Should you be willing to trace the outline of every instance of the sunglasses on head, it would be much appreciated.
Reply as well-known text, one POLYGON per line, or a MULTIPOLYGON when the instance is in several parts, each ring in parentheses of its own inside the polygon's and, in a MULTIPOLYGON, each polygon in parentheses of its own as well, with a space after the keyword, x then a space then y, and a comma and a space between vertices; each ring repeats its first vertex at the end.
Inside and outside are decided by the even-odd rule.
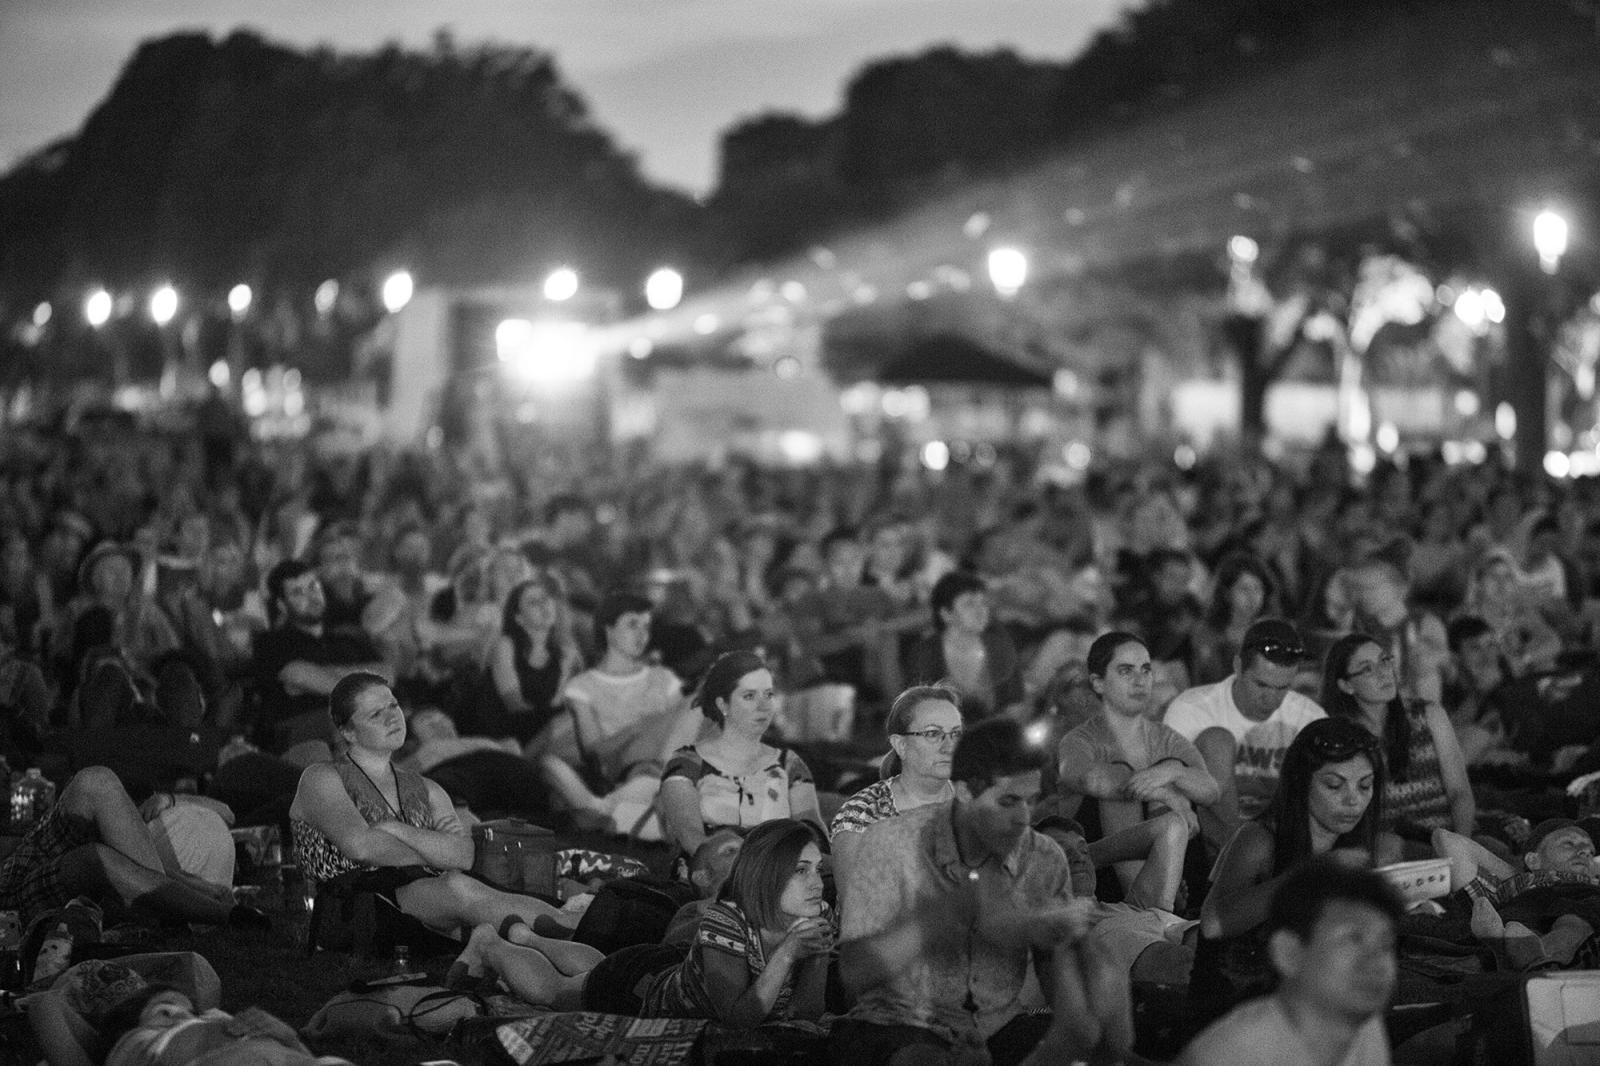
POLYGON ((1245 651, 1253 651, 1276 665, 1292 665, 1297 664, 1306 658, 1305 648, 1298 642, 1290 642, 1273 639, 1253 642, 1245 646, 1245 651))
POLYGON ((1358 726, 1353 730, 1342 730, 1335 732, 1319 729, 1308 733, 1302 732, 1307 745, 1318 759, 1327 762, 1341 762, 1363 753, 1375 761, 1380 757, 1377 739, 1358 726))

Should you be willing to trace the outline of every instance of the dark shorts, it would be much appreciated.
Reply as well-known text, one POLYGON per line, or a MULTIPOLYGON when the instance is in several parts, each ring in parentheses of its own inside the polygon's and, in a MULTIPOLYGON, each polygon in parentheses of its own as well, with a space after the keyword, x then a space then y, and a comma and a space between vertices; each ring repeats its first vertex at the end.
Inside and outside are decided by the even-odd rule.
POLYGON ((400 910, 396 895, 399 888, 414 882, 438 876, 436 872, 422 866, 404 866, 400 867, 384 867, 362 872, 352 879, 352 888, 357 891, 371 892, 400 910))
POLYGON ((40 913, 63 906, 74 895, 61 882, 62 860, 66 854, 80 846, 97 842, 98 838, 93 824, 68 815, 63 806, 58 803, 28 831, 21 843, 0 868, 0 909, 16 909, 24 926, 40 913))
POLYGON ((642 1010, 641 988, 646 980, 679 966, 685 957, 684 949, 661 943, 629 946, 607 955, 590 972, 585 980, 581 996, 581 1005, 584 1010, 633 1016, 639 1016, 642 1010))

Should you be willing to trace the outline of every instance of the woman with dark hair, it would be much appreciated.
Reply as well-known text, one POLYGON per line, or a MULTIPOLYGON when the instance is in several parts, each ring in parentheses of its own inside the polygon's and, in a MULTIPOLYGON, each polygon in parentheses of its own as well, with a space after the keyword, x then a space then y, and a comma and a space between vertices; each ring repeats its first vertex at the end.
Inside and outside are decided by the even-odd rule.
POLYGON ((488 925, 478 926, 457 962, 458 972, 470 978, 502 979, 514 994, 528 1002, 568 1010, 590 1010, 647 1017, 709 1018, 731 1028, 751 1028, 769 1020, 818 1019, 823 1011, 827 965, 834 941, 833 919, 823 898, 820 838, 812 825, 784 818, 763 823, 748 834, 716 901, 707 906, 686 957, 662 945, 630 946, 603 958, 583 945, 566 945, 595 955, 586 967, 577 957, 559 962, 544 950, 552 944, 521 933, 512 941, 488 925))
POLYGON ((1096 799, 1105 846, 1116 845, 1118 870, 1130 904, 1170 911, 1174 907, 1188 841, 1200 828, 1195 808, 1216 803, 1221 791, 1194 745, 1170 728, 1147 717, 1153 687, 1153 664, 1146 644, 1131 633, 1116 631, 1100 636, 1089 649, 1086 666, 1090 682, 1101 703, 1100 712, 1066 734, 1057 747, 1057 788, 1065 796, 1059 812, 1072 817, 1084 797, 1096 799))
POLYGON ((557 716, 563 687, 582 667, 581 655, 571 633, 566 593, 558 577, 547 570, 517 584, 506 597, 502 612, 500 632, 490 658, 484 695, 479 709, 469 713, 465 733, 488 736, 512 736, 526 746, 557 716))
POLYGON ((1377 739, 1356 723, 1331 717, 1306 724, 1286 751, 1274 800, 1259 818, 1244 822, 1224 848, 1212 872, 1212 886, 1201 911, 1201 937, 1190 982, 1191 1001, 1200 1020, 1209 1020, 1244 999, 1270 988, 1271 972, 1263 931, 1273 896, 1289 871, 1311 856, 1328 855, 1352 865, 1370 866, 1399 859, 1399 840, 1379 832, 1386 774, 1382 751, 1377 739))
POLYGON ((1221 681, 1230 675, 1245 632, 1253 622, 1264 616, 1277 614, 1277 591, 1271 575, 1264 564, 1253 554, 1241 551, 1229 554, 1219 563, 1214 578, 1212 599, 1204 618, 1191 635, 1193 651, 1192 685, 1200 685, 1221 681))
POLYGON ((1469 837, 1477 817, 1474 797, 1467 777, 1465 758, 1447 714, 1439 704, 1404 700, 1400 695, 1395 658, 1371 637, 1356 632, 1338 639, 1326 655, 1320 704, 1330 716, 1358 723, 1381 740, 1386 762, 1383 829, 1390 830, 1412 843, 1428 848, 1433 828, 1448 828, 1469 837))
POLYGON ((394 757, 406 740, 407 721, 386 680, 375 674, 356 671, 340 679, 329 698, 331 720, 344 750, 332 761, 312 764, 302 774, 290 811, 294 851, 301 873, 315 885, 360 870, 358 888, 374 893, 431 928, 448 932, 485 923, 496 927, 513 916, 547 914, 568 925, 572 917, 535 898, 498 891, 464 873, 474 865, 474 844, 443 787, 395 764, 394 757))
POLYGON ((892 703, 885 722, 890 749, 881 766, 880 779, 844 801, 831 823, 833 858, 836 874, 849 864, 865 830, 873 824, 929 804, 948 801, 953 794, 950 775, 954 749, 964 730, 957 692, 940 685, 918 685, 904 691, 892 703))
POLYGON ((666 835, 687 855, 692 853, 712 830, 725 826, 749 828, 777 818, 794 818, 812 824, 821 836, 823 826, 813 775, 802 759, 790 750, 765 744, 763 739, 776 713, 773 675, 761 655, 747 650, 724 653, 707 670, 694 701, 717 731, 709 738, 676 750, 664 770, 658 800, 666 835))
POLYGON ((933 628, 918 640, 910 656, 909 680, 915 684, 944 683, 960 693, 966 716, 977 719, 1004 712, 1021 703, 1024 698, 1021 664, 1014 645, 1002 626, 992 625, 987 586, 982 578, 970 572, 958 571, 946 574, 935 583, 930 600, 933 628))

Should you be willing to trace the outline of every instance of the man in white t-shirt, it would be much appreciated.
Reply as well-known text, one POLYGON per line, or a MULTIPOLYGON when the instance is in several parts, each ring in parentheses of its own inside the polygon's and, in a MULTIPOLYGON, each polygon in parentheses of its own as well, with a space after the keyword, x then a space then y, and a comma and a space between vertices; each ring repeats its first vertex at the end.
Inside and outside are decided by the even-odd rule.
POLYGON ((1281 982, 1272 994, 1244 1002, 1193 1040, 1177 1060, 1177 1066, 1276 1066, 1282 1062, 1317 1066, 1389 1066, 1391 1057, 1382 1019, 1398 975, 1396 944, 1402 904, 1386 881, 1375 872, 1351 868, 1324 856, 1294 871, 1275 892, 1267 925, 1269 956, 1281 982))
POLYGON ((1213 855, 1227 842, 1243 820, 1257 816, 1272 799, 1285 751, 1304 725, 1326 715, 1315 702, 1291 689, 1300 664, 1307 657, 1298 633, 1288 621, 1262 618, 1247 629, 1234 662, 1234 673, 1220 682, 1188 689, 1175 698, 1162 719, 1167 726, 1196 745, 1222 792, 1218 802, 1199 810, 1202 832, 1213 855))

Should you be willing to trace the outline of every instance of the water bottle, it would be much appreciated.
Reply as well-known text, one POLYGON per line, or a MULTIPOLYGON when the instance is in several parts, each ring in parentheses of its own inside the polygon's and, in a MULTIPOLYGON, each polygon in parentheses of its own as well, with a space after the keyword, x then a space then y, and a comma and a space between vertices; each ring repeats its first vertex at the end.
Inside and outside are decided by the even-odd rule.
POLYGON ((38 767, 30 767, 24 776, 13 783, 10 792, 10 815, 13 832, 24 831, 45 815, 55 802, 56 792, 54 784, 45 778, 38 767))
POLYGON ((395 976, 410 975, 409 949, 407 944, 397 944, 394 948, 393 960, 390 973, 395 976))

